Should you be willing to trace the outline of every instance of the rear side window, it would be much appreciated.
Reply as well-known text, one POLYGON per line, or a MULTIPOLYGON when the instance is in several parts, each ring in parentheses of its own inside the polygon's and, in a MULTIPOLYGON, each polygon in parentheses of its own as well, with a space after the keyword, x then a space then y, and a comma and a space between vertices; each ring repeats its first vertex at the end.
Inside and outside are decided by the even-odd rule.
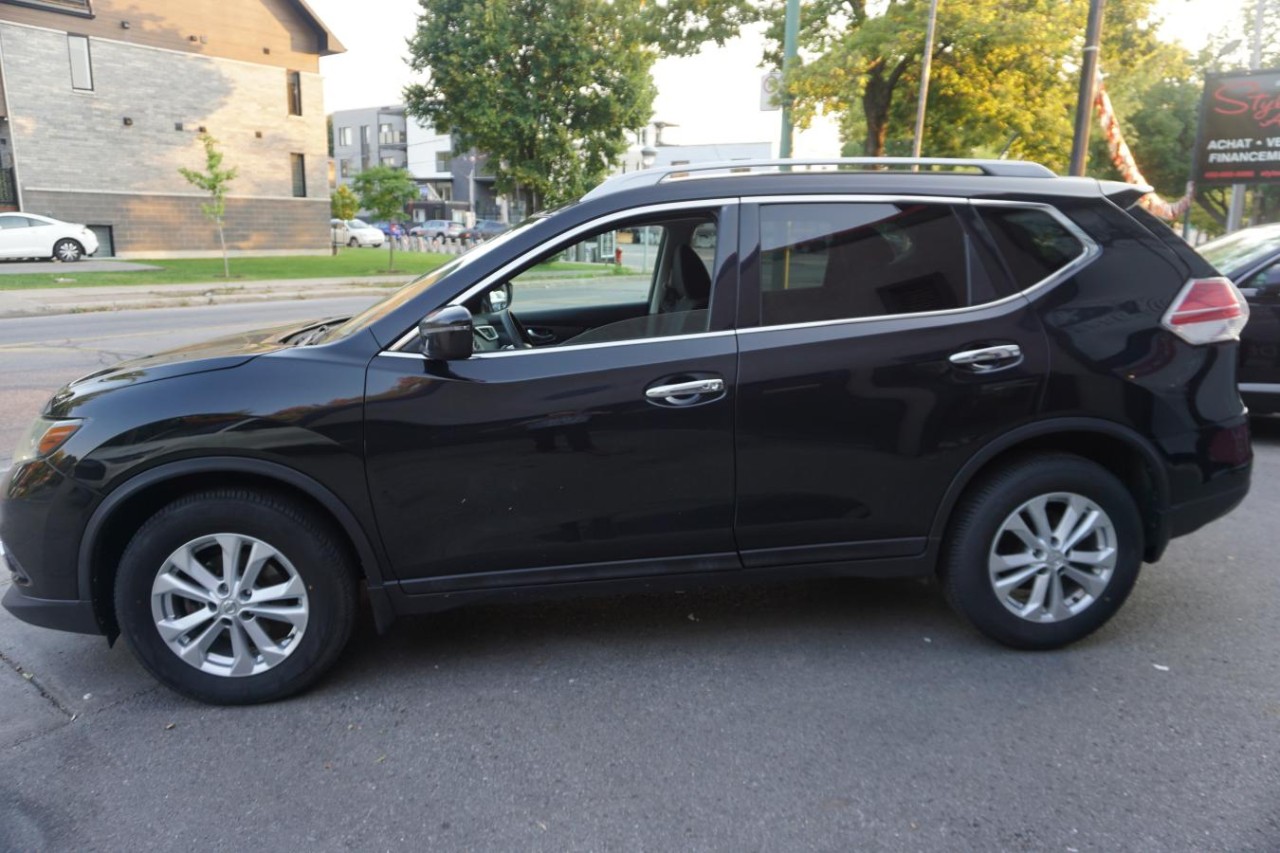
POLYGON ((761 207, 761 322, 770 325, 882 316, 952 309, 970 305, 970 256, 965 230, 949 205, 869 202, 865 203, 821 203, 768 205, 761 207))
POLYGON ((1086 247, 1059 220, 1043 210, 1027 208, 979 205, 976 210, 993 238, 1018 290, 1023 290, 1049 277, 1082 255, 1086 247))

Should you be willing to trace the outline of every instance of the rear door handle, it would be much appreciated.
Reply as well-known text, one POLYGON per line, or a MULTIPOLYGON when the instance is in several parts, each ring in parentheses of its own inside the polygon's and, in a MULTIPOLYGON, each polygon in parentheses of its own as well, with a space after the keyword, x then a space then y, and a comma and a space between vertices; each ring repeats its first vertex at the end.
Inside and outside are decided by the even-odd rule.
POLYGON ((1011 366, 1022 359, 1022 352, 1018 344, 1003 344, 979 349, 962 351, 952 354, 948 360, 953 364, 959 366, 967 366, 979 371, 993 370, 998 368, 1011 366))

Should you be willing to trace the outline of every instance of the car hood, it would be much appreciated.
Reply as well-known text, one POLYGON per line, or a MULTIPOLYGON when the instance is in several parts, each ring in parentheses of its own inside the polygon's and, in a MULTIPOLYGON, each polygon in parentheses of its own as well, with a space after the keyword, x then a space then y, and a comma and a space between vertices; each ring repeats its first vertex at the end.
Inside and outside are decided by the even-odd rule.
POLYGON ((116 388, 185 375, 234 368, 260 355, 287 348, 286 340, 292 335, 317 324, 311 322, 303 324, 296 323, 232 335, 125 361, 74 380, 58 392, 49 402, 47 412, 53 414, 75 400, 116 388))

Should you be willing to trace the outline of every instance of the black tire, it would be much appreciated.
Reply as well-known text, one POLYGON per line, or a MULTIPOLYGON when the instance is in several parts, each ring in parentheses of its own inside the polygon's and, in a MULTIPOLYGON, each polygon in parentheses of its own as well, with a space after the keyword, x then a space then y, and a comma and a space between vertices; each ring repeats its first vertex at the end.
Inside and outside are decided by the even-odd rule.
MULTIPOLYGON (((1044 454, 1020 458, 982 477, 966 493, 951 520, 940 569, 942 585, 950 605, 987 637, 1019 649, 1057 649, 1086 637, 1107 622, 1123 604, 1137 579, 1143 552, 1143 521, 1134 500, 1125 486, 1105 468, 1093 462, 1070 454, 1044 454), (1052 622, 1047 607, 1035 610, 1030 617, 1012 611, 1025 586, 1005 597, 997 593, 989 563, 1000 555, 1025 547, 1030 556, 1046 553, 1044 569, 1029 564, 1018 570, 1046 575, 1045 586, 1053 585, 1052 572, 1080 571, 1082 565, 1068 560, 1064 568, 1054 569, 1067 549, 1033 550, 1010 532, 999 533, 1017 510, 1034 502, 1048 501, 1049 511, 1063 504, 1062 494, 1078 495, 1102 511, 1109 520, 1115 558, 1104 586, 1093 596, 1070 576, 1057 588, 1078 596, 1078 611, 1052 622)), ((1081 541, 1085 543, 1103 543, 1103 533, 1096 533, 1081 541)), ((1034 573, 1025 582, 1033 587, 1037 581, 1034 573)), ((1015 569, 1001 576, 1012 580, 1015 569)), ((1030 594, 1021 603, 1031 607, 1030 594)))
MULTIPOLYGON (((296 694, 314 682, 333 665, 353 631, 357 598, 357 579, 344 550, 312 513, 284 498, 256 491, 224 489, 192 494, 162 508, 137 531, 122 556, 116 581, 114 603, 121 632, 135 656, 158 680, 182 694, 208 703, 232 705, 266 702, 296 694), (236 676, 205 671, 183 659, 162 639, 153 611, 153 586, 172 555, 186 545, 216 533, 254 538, 282 555, 305 586, 306 623, 280 662, 271 663, 256 646, 252 656, 265 671, 236 676)), ((207 619, 229 625, 236 616, 224 616, 216 602, 206 606, 215 614, 207 619)), ((277 634, 282 624, 259 617, 257 625, 269 624, 277 634)), ((183 597, 188 617, 201 609, 183 597)), ((230 626, 216 642, 230 644, 230 626)), ((268 563, 261 573, 279 572, 278 566, 268 563)), ((237 614, 248 622, 254 615, 237 614)))
POLYGON ((348 246, 352 248, 359 248, 359 242, 357 238, 353 237, 348 241, 348 246))
POLYGON ((52 257, 55 260, 69 263, 79 261, 84 257, 85 253, 84 247, 76 240, 69 238, 65 238, 56 242, 53 248, 52 257))

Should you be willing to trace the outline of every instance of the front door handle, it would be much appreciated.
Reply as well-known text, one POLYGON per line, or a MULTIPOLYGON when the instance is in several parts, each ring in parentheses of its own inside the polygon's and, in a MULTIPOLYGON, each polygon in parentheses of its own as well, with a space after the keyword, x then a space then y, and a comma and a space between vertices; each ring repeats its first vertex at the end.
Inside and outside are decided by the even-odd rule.
POLYGON ((675 405, 686 404, 693 401, 697 396, 707 394, 718 394, 723 392, 725 388, 724 380, 720 378, 710 378, 656 386, 646 389, 645 396, 651 400, 660 400, 675 405))
POLYGON ((1010 366, 1022 360, 1022 352, 1018 344, 1003 344, 979 349, 962 351, 952 354, 948 360, 953 364, 959 366, 968 366, 978 371, 987 371, 1010 366))

